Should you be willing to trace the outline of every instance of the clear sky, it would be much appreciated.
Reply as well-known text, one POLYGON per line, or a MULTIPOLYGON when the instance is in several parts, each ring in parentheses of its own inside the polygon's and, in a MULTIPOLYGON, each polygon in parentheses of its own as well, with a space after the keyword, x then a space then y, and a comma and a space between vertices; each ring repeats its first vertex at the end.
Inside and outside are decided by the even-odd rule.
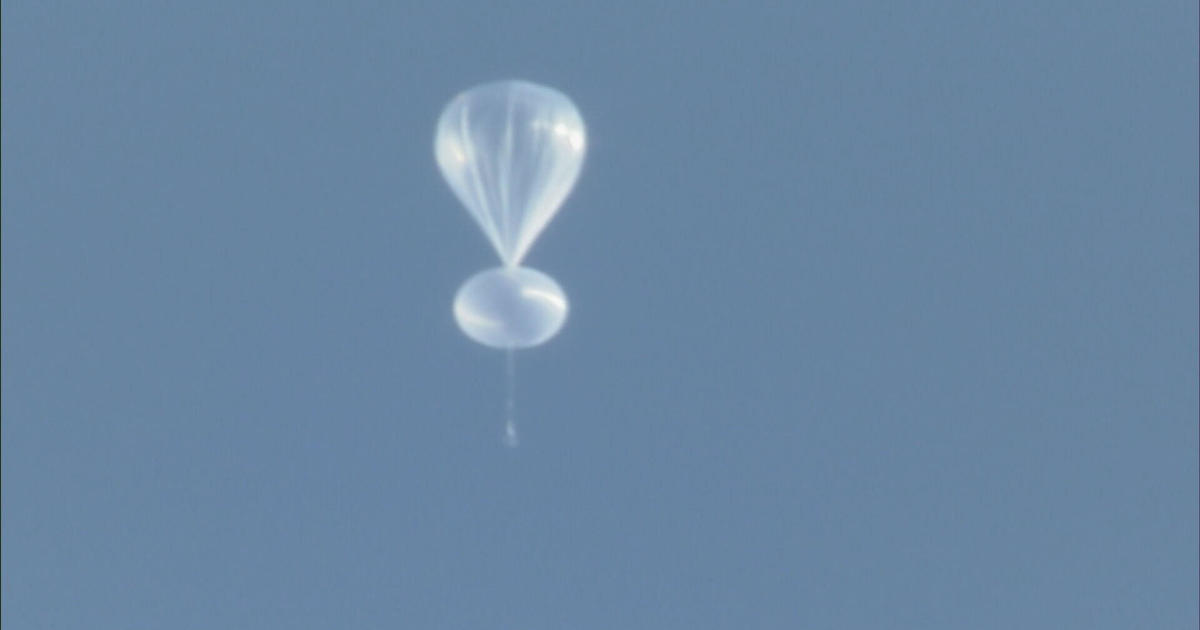
POLYGON ((1035 2, 672 3, 298 2, 4 2, 3 7, 2 623, 4 628, 386 628, 641 629, 750 628, 1196 628, 1198 621, 1198 19, 1196 2, 1035 2), (502 447, 503 354, 469 342, 456 328, 449 305, 461 282, 498 261, 433 165, 432 136, 439 110, 458 90, 499 78, 527 78, 569 93, 587 121, 591 149, 578 188, 525 261, 556 278, 571 298, 572 314, 559 338, 517 357, 521 448, 502 447))

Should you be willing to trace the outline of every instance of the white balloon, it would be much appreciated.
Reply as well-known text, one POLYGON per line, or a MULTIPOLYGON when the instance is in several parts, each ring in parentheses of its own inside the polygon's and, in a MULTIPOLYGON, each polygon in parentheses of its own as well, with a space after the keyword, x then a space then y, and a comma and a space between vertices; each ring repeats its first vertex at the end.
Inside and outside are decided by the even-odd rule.
POLYGON ((568 302, 561 288, 552 278, 538 271, 523 267, 499 267, 481 272, 466 281, 459 290, 454 302, 454 313, 459 326, 467 336, 482 344, 498 348, 524 348, 539 345, 555 335, 565 323, 568 310, 568 302))
POLYGON ((435 157, 445 179, 489 239, 506 266, 517 267, 544 228, 556 213, 579 177, 586 149, 586 134, 582 118, 570 99, 554 89, 523 81, 505 81, 481 85, 459 94, 445 107, 436 128, 435 157))
POLYGON ((445 107, 438 121, 434 143, 435 158, 446 181, 497 251, 503 266, 478 273, 461 286, 454 301, 454 316, 465 335, 484 345, 507 350, 507 392, 504 443, 516 447, 514 350, 541 344, 556 335, 566 321, 569 302, 559 285, 546 274, 520 265, 527 252, 567 197, 580 174, 586 149, 586 134, 581 116, 570 100, 556 90, 524 81, 504 81, 477 86, 458 95, 445 107))

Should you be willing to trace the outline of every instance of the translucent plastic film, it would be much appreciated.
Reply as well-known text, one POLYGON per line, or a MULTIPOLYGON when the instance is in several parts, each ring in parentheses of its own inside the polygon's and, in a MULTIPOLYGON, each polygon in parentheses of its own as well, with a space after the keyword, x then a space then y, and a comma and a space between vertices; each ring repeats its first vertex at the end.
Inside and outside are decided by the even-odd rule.
POLYGON ((523 81, 505 81, 482 85, 457 95, 445 108, 439 120, 435 137, 435 157, 444 177, 496 249, 505 266, 516 267, 569 194, 580 173, 586 149, 586 134, 582 118, 572 102, 557 90, 523 81))
POLYGON ((554 336, 561 328, 566 320, 568 308, 567 298, 557 283, 546 274, 524 267, 502 267, 484 271, 472 277, 460 288, 454 303, 455 318, 463 332, 475 341, 491 347, 514 349, 539 345, 554 336))

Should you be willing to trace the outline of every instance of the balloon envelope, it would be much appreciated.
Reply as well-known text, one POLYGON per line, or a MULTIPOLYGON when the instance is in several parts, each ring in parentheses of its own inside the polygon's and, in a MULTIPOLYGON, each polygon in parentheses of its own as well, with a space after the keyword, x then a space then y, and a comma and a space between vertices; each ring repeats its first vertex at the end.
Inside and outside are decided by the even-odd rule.
POLYGON ((435 157, 445 179, 496 249, 503 264, 516 267, 564 201, 579 176, 586 149, 586 133, 581 116, 571 101, 557 90, 523 81, 505 81, 481 85, 458 95, 446 106, 439 120, 435 137, 435 157))
POLYGON ((481 272, 466 281, 457 293, 454 303, 455 318, 464 333, 477 342, 496 348, 524 348, 539 345, 554 336, 561 329, 567 316, 568 304, 565 294, 554 280, 541 272, 525 267, 500 267, 481 272))

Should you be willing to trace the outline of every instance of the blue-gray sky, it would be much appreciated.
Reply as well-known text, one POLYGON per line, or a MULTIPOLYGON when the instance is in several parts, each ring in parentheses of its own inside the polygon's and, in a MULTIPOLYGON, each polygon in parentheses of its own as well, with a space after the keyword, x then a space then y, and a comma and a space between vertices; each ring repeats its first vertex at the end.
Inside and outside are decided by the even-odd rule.
POLYGON ((1198 625, 1198 19, 1196 2, 597 3, 591 8, 552 3, 157 3, 5 2, 3 6, 3 578, 3 628, 1186 628, 1198 625), (560 337, 517 358, 522 447, 501 447, 502 354, 470 343, 454 326, 449 302, 461 282, 497 259, 440 178, 431 155, 433 124, 449 97, 475 83, 512 76, 552 85, 573 97, 589 126, 590 154, 577 190, 526 260, 563 284, 573 312, 560 337))

